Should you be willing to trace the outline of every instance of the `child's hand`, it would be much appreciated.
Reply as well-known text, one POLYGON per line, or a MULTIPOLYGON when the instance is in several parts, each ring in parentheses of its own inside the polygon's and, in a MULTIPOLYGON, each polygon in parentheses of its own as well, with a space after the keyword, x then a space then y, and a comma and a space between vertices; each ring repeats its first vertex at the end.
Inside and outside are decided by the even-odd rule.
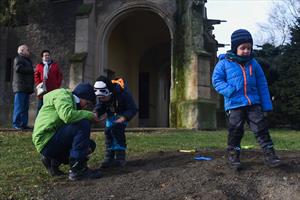
POLYGON ((99 120, 102 121, 106 120, 107 116, 107 113, 105 113, 99 117, 99 120))
POLYGON ((124 116, 120 116, 117 120, 113 121, 116 123, 122 123, 126 121, 126 118, 124 116))
POLYGON ((94 115, 92 119, 92 122, 99 123, 101 121, 98 117, 97 113, 93 113, 94 115))

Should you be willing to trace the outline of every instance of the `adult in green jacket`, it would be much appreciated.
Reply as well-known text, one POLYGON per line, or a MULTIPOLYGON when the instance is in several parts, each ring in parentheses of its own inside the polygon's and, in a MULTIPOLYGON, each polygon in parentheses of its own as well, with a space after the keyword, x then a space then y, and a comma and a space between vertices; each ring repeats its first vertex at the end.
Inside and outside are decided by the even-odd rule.
POLYGON ((66 164, 70 163, 69 178, 71 180, 77 180, 83 178, 99 178, 101 174, 99 171, 89 169, 87 166, 88 154, 94 151, 96 146, 95 142, 90 139, 90 126, 92 121, 97 122, 99 121, 97 115, 87 109, 91 107, 95 100, 94 87, 87 83, 79 83, 72 92, 66 89, 56 89, 44 95, 44 103, 37 116, 34 127, 32 138, 32 140, 37 150, 42 156, 42 162, 50 174, 54 176, 63 174, 63 172, 59 170, 59 166, 63 163, 66 164))

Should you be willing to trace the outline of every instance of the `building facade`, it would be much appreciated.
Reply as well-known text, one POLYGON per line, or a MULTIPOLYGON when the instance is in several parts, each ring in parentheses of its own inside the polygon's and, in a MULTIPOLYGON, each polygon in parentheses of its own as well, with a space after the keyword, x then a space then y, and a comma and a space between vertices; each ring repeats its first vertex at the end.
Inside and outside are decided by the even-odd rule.
MULTIPOLYGON (((0 116, 0 125, 10 124, 12 109, 13 95, 11 90, 10 67, 18 45, 22 43, 28 44, 33 53, 32 59, 35 63, 39 62, 39 52, 45 49, 50 49, 53 57, 62 67, 64 74, 64 87, 74 88, 76 84, 83 81, 92 83, 100 75, 106 75, 110 77, 124 77, 139 107, 139 113, 130 124, 131 127, 170 127, 204 129, 215 129, 217 125, 217 119, 218 97, 211 87, 211 74, 216 60, 217 42, 212 34, 213 26, 221 21, 207 19, 205 4, 206 0, 76 0, 72 1, 64 0, 53 0, 45 2, 41 9, 44 15, 21 27, 11 28, 1 28, 1 45, 3 41, 5 46, 0 45, 0 56, 1 72, 1 86, 0 91, 5 94, 0 101, 0 106, 7 111, 0 116)), ((32 94, 31 121, 34 122, 35 102, 35 96, 32 94)))

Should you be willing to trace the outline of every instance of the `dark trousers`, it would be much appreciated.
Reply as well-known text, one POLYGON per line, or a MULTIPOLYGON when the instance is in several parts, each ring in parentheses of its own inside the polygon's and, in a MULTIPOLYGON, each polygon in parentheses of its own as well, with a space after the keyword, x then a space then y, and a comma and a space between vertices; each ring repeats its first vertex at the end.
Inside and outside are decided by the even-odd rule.
POLYGON ((105 130, 105 138, 106 150, 117 151, 122 150, 126 150, 126 142, 125 131, 126 125, 121 123, 116 123, 109 127, 106 127, 105 130))
POLYGON ((58 129, 57 131, 44 148, 41 153, 45 156, 58 161, 66 164, 69 162, 69 158, 79 161, 83 161, 87 159, 88 154, 95 149, 95 142, 90 139, 90 121, 85 119, 84 119, 72 124, 68 124, 58 129))
POLYGON ((28 119, 29 101, 29 94, 24 92, 16 92, 14 97, 14 101, 13 120, 13 127, 16 128, 23 128, 27 127, 28 123, 28 119))
POLYGON ((249 125, 250 129, 254 132, 256 138, 259 144, 262 148, 265 148, 269 146, 273 146, 273 142, 272 141, 268 130, 267 123, 260 105, 251 105, 253 106, 248 106, 230 110, 228 111, 227 112, 228 130, 229 134, 228 135, 228 146, 231 147, 240 147, 242 136, 243 138, 244 132, 244 128, 245 120, 249 125))
POLYGON ((37 110, 36 115, 38 115, 39 111, 41 108, 43 104, 43 98, 40 99, 39 97, 37 100, 37 110))

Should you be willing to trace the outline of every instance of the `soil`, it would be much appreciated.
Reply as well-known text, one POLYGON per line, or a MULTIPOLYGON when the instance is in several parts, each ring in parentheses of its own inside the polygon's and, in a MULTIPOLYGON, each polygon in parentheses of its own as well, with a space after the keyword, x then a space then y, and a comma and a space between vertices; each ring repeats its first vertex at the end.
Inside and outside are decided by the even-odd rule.
POLYGON ((243 151, 241 159, 243 166, 242 170, 238 171, 229 168, 226 163, 223 151, 215 150, 204 150, 196 153, 168 152, 160 152, 150 153, 137 157, 129 157, 127 165, 123 168, 116 168, 103 171, 103 177, 96 180, 88 180, 73 182, 67 181, 65 177, 55 183, 44 197, 46 199, 57 199, 112 200, 193 200, 199 199, 210 200, 252 200, 256 199, 275 200, 300 200, 300 152, 283 151, 277 153, 282 160, 282 165, 275 168, 270 168, 263 164, 263 156, 260 151, 252 150, 243 151), (202 161, 193 159, 196 155, 200 155, 214 158, 210 161, 202 161))

